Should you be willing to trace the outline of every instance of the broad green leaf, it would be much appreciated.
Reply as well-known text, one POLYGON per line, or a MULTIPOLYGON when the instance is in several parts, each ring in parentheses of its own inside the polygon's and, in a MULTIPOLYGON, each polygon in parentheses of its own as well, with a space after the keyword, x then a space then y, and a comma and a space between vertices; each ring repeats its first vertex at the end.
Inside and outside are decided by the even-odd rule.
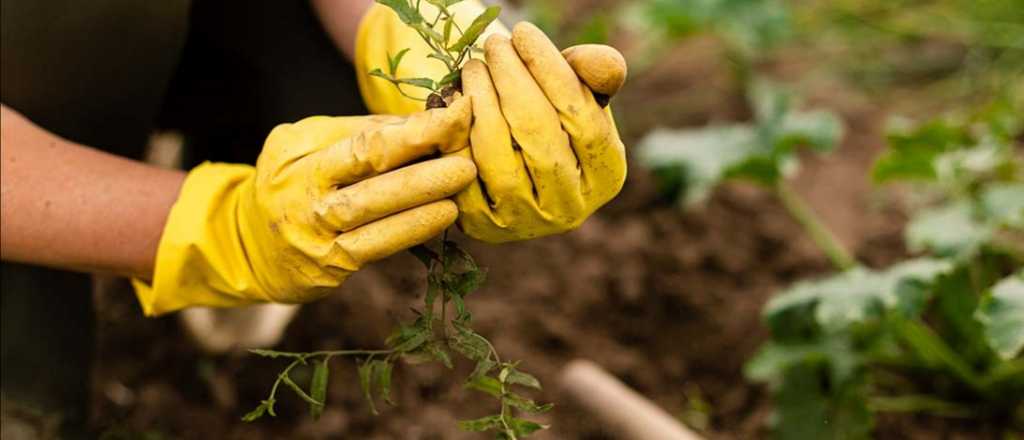
POLYGON ((473 45, 486 29, 488 25, 492 22, 499 16, 501 9, 499 6, 491 6, 478 16, 473 21, 464 31, 461 37, 448 49, 453 52, 460 52, 466 48, 473 45))
POLYGON ((905 229, 905 239, 909 248, 913 251, 929 251, 937 256, 966 258, 974 255, 979 249, 992 235, 992 228, 974 219, 972 210, 969 204, 965 202, 961 202, 924 210, 915 215, 905 229))
POLYGON ((453 369, 453 363, 449 354, 445 349, 439 346, 436 343, 432 342, 426 345, 426 351, 436 360, 442 363, 446 368, 453 369))
POLYGON ((479 391, 497 398, 501 398, 502 394, 501 390, 502 386, 498 380, 489 376, 478 376, 476 377, 471 377, 469 381, 465 384, 468 388, 479 391))
POLYGON ((878 319, 887 311, 906 309, 904 303, 909 300, 920 301, 920 298, 903 298, 899 295, 907 291, 899 288, 902 283, 932 283, 936 277, 953 269, 952 263, 944 260, 922 258, 903 262, 884 271, 873 271, 862 268, 857 268, 820 280, 800 282, 771 299, 764 310, 764 316, 773 327, 785 324, 773 322, 786 316, 784 312, 793 308, 808 307, 812 310, 817 324, 826 329, 839 330, 866 319, 878 319))
POLYGON ((750 125, 734 125, 712 126, 699 129, 688 129, 678 130, 659 128, 646 135, 639 143, 639 160, 645 166, 656 169, 678 169, 684 184, 682 200, 687 203, 702 201, 721 180, 730 168, 745 161, 759 152, 755 130, 750 125))
POLYGON ((820 153, 830 152, 838 145, 844 135, 844 127, 841 121, 833 112, 815 111, 789 113, 782 119, 776 142, 776 148, 781 151, 790 151, 797 147, 804 147, 820 153))
POLYGON ((376 2, 386 6, 393 10, 398 16, 401 21, 407 25, 415 25, 423 22, 424 20, 421 14, 406 0, 375 0, 376 2))
POLYGON ((850 440, 869 439, 874 419, 867 408, 863 397, 867 392, 862 376, 843 383, 831 383, 823 377, 825 373, 820 366, 807 365, 790 369, 786 372, 775 393, 777 417, 774 429, 777 438, 798 440, 809 439, 836 440, 850 440))
POLYGON ((312 416, 315 420, 319 419, 323 412, 326 403, 327 389, 329 377, 329 368, 328 363, 330 358, 325 356, 322 361, 315 365, 310 387, 310 396, 320 404, 310 404, 310 411, 312 416))
POLYGON ((794 368, 813 365, 824 366, 828 368, 830 380, 834 383, 843 383, 852 379, 858 374, 862 373, 861 367, 864 361, 854 348, 846 334, 832 334, 808 342, 792 344, 777 342, 768 342, 744 365, 744 376, 751 380, 768 383, 777 383, 783 379, 787 371, 794 368))
POLYGON ((974 317, 983 324, 986 338, 990 347, 1004 359, 1012 359, 1020 355, 1024 346, 1024 271, 1006 278, 995 285, 982 301, 974 317))
POLYGON ((1014 228, 1024 229, 1024 183, 994 183, 985 188, 981 195, 982 204, 987 218, 997 225, 1014 228))
POLYGON ((492 415, 472 420, 463 420, 458 422, 459 428, 465 431, 472 432, 484 432, 489 430, 502 428, 501 415, 492 415))
POLYGON ((920 126, 910 132, 902 133, 889 133, 888 138, 889 150, 876 161, 872 173, 875 182, 886 182, 896 180, 936 180, 935 160, 944 153, 971 144, 971 136, 966 129, 943 120, 935 120, 920 126))
POLYGON ((443 37, 444 43, 443 47, 447 50, 449 46, 450 38, 454 23, 454 20, 446 20, 444 24, 443 31, 443 37))

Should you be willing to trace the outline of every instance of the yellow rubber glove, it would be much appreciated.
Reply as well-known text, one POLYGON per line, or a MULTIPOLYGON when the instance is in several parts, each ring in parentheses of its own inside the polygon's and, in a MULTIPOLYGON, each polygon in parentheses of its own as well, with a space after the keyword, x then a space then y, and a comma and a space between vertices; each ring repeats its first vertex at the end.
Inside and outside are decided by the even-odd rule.
POLYGON ((612 95, 625 79, 625 63, 618 52, 606 46, 586 45, 568 49, 563 55, 535 25, 523 22, 514 27, 511 38, 493 34, 485 43, 486 64, 473 59, 464 67, 462 75, 463 94, 472 98, 474 119, 471 135, 471 151, 461 151, 454 154, 472 158, 478 167, 479 179, 455 197, 461 211, 459 226, 470 236, 487 242, 501 242, 533 238, 567 231, 578 227, 589 215, 616 195, 623 185, 627 168, 625 152, 610 112, 600 106, 590 88, 612 95))
MULTIPOLYGON (((541 31, 529 23, 519 23, 509 39, 507 29, 495 20, 484 34, 486 65, 476 60, 467 63, 462 74, 463 93, 474 97, 474 126, 472 132, 472 151, 461 151, 457 154, 475 160, 481 179, 455 198, 461 212, 459 225, 469 236, 492 243, 528 239, 567 231, 578 227, 591 214, 620 191, 626 172, 625 153, 610 113, 599 106, 590 90, 610 96, 617 92, 625 80, 626 68, 622 55, 609 46, 589 45, 573 46, 561 54, 541 31)), ((387 69, 389 56, 409 47, 395 76, 441 78, 448 72, 442 62, 426 57, 432 52, 415 31, 404 24, 390 8, 377 4, 364 17, 357 35, 355 65, 361 93, 369 109, 376 113, 404 114, 423 109, 425 103, 403 96, 391 82, 367 74, 375 68, 387 69)), ((451 8, 463 27, 485 9, 477 1, 464 1, 451 8)), ((423 88, 402 86, 406 93, 423 99, 430 93, 423 88)), ((433 7, 423 2, 423 16, 433 17, 433 7)))
POLYGON ((204 163, 190 172, 171 211, 159 245, 152 284, 135 280, 136 292, 146 315, 152 316, 195 305, 229 307, 261 302, 301 303, 317 299, 341 284, 352 273, 367 263, 431 239, 455 221, 458 207, 447 199, 475 179, 475 164, 464 158, 452 156, 401 166, 420 157, 463 149, 467 145, 471 111, 470 100, 462 98, 447 108, 415 113, 407 118, 395 116, 355 117, 313 117, 273 129, 255 166, 204 163))

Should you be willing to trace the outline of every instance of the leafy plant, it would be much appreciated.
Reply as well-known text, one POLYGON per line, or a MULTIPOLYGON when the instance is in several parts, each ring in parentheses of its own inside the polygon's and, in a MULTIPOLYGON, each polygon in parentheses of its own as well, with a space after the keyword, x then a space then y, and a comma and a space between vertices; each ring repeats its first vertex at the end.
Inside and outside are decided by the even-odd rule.
POLYGON ((998 122, 1005 112, 984 112, 963 122, 948 119, 932 121, 907 131, 890 134, 890 151, 877 161, 873 175, 877 181, 915 181, 919 194, 927 193, 928 206, 917 211, 904 232, 910 250, 924 255, 879 271, 858 265, 824 279, 800 282, 775 296, 762 312, 773 336, 745 368, 749 379, 770 384, 777 402, 776 434, 781 438, 869 438, 875 412, 929 413, 946 417, 985 418, 1024 430, 1024 263, 1024 184, 1021 180, 1021 160, 1014 144, 1021 127, 1004 130, 998 122))
MULTIPOLYGON (((497 400, 499 408, 496 414, 459 422, 460 429, 472 432, 495 432, 496 438, 513 440, 525 437, 548 426, 518 417, 519 412, 537 414, 550 410, 552 404, 539 404, 519 392, 525 389, 541 390, 541 385, 537 378, 521 370, 518 362, 503 360, 489 340, 472 329, 472 315, 466 305, 466 296, 480 287, 485 279, 485 271, 478 266, 470 255, 451 241, 442 238, 439 252, 422 245, 410 250, 426 267, 428 285, 422 309, 414 310, 415 320, 401 324, 386 340, 384 350, 328 350, 308 352, 287 352, 271 350, 249 350, 255 354, 271 358, 281 358, 291 360, 278 375, 267 396, 258 406, 243 417, 244 421, 253 421, 267 414, 274 416, 278 390, 284 385, 308 404, 312 417, 318 418, 324 409, 329 381, 329 362, 336 357, 355 357, 358 364, 358 381, 372 413, 377 414, 377 399, 391 404, 392 373, 400 359, 410 363, 439 362, 450 369, 454 368, 453 353, 475 363, 475 367, 465 382, 465 387, 497 400), (289 375, 297 367, 311 364, 314 370, 307 390, 289 375)), ((501 11, 498 7, 488 8, 465 29, 461 28, 449 8, 461 0, 425 0, 438 10, 432 21, 423 17, 420 0, 376 0, 392 9, 403 23, 416 31, 433 52, 427 56, 445 64, 449 72, 439 80, 427 78, 399 78, 395 76, 408 48, 388 57, 388 73, 376 67, 370 74, 390 81, 406 97, 426 101, 428 108, 447 106, 445 99, 457 89, 462 65, 471 57, 477 39, 501 11), (428 99, 415 98, 401 89, 404 85, 425 88, 432 92, 428 99)))
POLYGON ((807 148, 818 153, 827 153, 833 150, 843 135, 843 125, 835 115, 826 111, 802 111, 794 94, 764 79, 755 79, 749 84, 747 98, 754 114, 753 122, 717 125, 694 129, 657 129, 639 141, 639 161, 654 170, 664 193, 686 205, 691 205, 704 199, 712 188, 728 180, 751 181, 774 190, 780 199, 836 264, 846 269, 854 264, 851 257, 784 180, 798 169, 797 153, 800 148, 807 148))

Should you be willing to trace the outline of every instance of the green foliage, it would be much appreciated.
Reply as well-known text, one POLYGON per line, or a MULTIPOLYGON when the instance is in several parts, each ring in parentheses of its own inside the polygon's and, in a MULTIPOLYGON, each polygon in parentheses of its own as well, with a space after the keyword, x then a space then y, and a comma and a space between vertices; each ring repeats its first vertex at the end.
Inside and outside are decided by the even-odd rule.
POLYGON ((414 3, 410 0, 375 0, 379 3, 392 9, 403 23, 415 30, 431 51, 427 56, 445 64, 449 73, 439 80, 415 77, 411 78, 398 77, 398 69, 402 60, 409 48, 403 49, 393 56, 388 55, 388 71, 384 72, 381 68, 374 68, 367 74, 390 81, 405 97, 426 102, 426 99, 410 95, 401 86, 406 85, 426 89, 433 93, 439 93, 441 88, 452 84, 459 78, 462 64, 472 57, 473 50, 479 50, 474 44, 490 24, 499 16, 501 8, 497 6, 488 7, 463 30, 455 20, 455 14, 447 8, 463 0, 426 0, 437 9, 436 15, 431 21, 422 15, 420 8, 421 4, 419 0, 414 3), (458 34, 456 41, 452 42, 453 31, 458 34))
POLYGON ((755 81, 749 89, 748 100, 754 111, 754 121, 750 123, 711 126, 697 129, 659 129, 645 136, 639 143, 639 160, 645 165, 655 170, 656 175, 671 176, 673 181, 662 180, 663 190, 680 196, 680 202, 690 203, 702 200, 710 190, 724 181, 732 179, 748 180, 771 187, 797 169, 796 153, 801 146, 819 153, 826 153, 835 148, 843 134, 843 124, 834 114, 824 111, 800 111, 794 95, 776 85, 763 81, 755 81))
POLYGON ((744 53, 752 55, 759 51, 775 46, 789 36, 791 28, 791 15, 785 3, 777 0, 652 0, 645 3, 643 16, 648 22, 648 27, 666 32, 667 36, 676 38, 704 31, 710 31, 722 36, 744 53))
POLYGON ((909 181, 932 202, 912 215, 904 233, 909 249, 926 255, 877 271, 859 266, 819 280, 799 282, 774 297, 764 309, 764 318, 773 335, 746 367, 747 378, 771 385, 777 404, 776 433, 779 438, 869 439, 875 412, 923 412, 946 416, 1001 419, 1024 425, 1024 360, 1020 357, 1024 341, 1024 261, 1020 237, 1024 236, 1024 184, 1020 180, 1014 142, 1020 127, 1010 129, 998 112, 985 112, 961 125, 946 119, 929 122, 911 130, 890 136, 891 150, 880 158, 873 177, 881 181, 909 181), (986 160, 970 159, 978 151, 985 151, 986 160))
POLYGON ((465 298, 482 285, 487 273, 476 264, 472 257, 453 242, 444 240, 439 252, 424 246, 414 248, 412 253, 428 268, 428 288, 424 298, 424 308, 417 311, 414 321, 400 324, 385 342, 388 348, 381 350, 333 350, 310 352, 288 352, 269 350, 250 350, 255 354, 273 359, 286 358, 293 360, 278 376, 267 399, 242 418, 251 422, 267 414, 273 416, 277 390, 282 383, 308 403, 313 417, 319 417, 324 408, 329 376, 328 362, 334 357, 353 356, 358 358, 358 382, 371 412, 377 414, 377 398, 392 405, 391 392, 394 365, 402 358, 412 363, 437 362, 453 368, 452 353, 458 354, 476 365, 466 380, 466 387, 498 400, 500 408, 499 414, 472 421, 460 422, 460 426, 472 431, 493 430, 500 438, 517 439, 545 426, 516 418, 515 411, 540 413, 551 409, 551 404, 541 405, 516 392, 515 388, 542 389, 537 378, 519 369, 518 363, 503 361, 488 340, 471 328, 472 315, 465 306, 465 298), (296 367, 307 364, 315 359, 320 359, 316 362, 308 393, 291 379, 290 372, 296 367), (448 316, 448 310, 453 309, 455 314, 448 316))
POLYGON ((1004 359, 1012 359, 1018 356, 1024 348, 1024 269, 1015 275, 1007 277, 994 286, 984 298, 978 308, 975 317, 984 326, 987 343, 1004 359))

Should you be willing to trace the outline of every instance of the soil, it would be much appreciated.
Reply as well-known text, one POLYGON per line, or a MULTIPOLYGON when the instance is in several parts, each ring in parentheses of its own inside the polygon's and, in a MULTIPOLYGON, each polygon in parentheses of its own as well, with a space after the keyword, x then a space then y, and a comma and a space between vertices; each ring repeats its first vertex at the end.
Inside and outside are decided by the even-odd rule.
MULTIPOLYGON (((829 264, 768 191, 736 183, 717 189, 705 206, 684 212, 659 195, 650 172, 633 165, 623 193, 573 233, 495 247, 455 236, 489 271, 489 281, 468 299, 478 330, 492 340, 502 357, 519 360, 547 386, 538 400, 557 403, 554 411, 538 419, 553 426, 540 439, 602 439, 614 437, 558 391, 558 372, 570 359, 591 359, 674 415, 682 416, 702 400, 711 405, 710 421, 703 434, 712 439, 766 438, 771 406, 766 389, 743 380, 742 364, 768 336, 759 312, 772 293, 801 278, 829 272, 829 264)), ((256 439, 285 438, 423 439, 483 438, 457 431, 455 420, 485 415, 492 409, 460 386, 470 365, 458 365, 455 373, 438 366, 398 365, 394 380, 396 407, 385 407, 380 416, 371 416, 358 388, 354 365, 345 361, 333 362, 327 408, 319 422, 312 421, 304 404, 289 393, 282 393, 277 416, 246 425, 238 419, 262 399, 283 363, 246 354, 211 356, 202 354, 186 337, 174 317, 144 319, 132 296, 124 291, 99 298, 99 330, 93 415, 97 428, 159 433, 179 438, 256 439)), ((826 85, 811 95, 813 103, 837 109, 847 123, 848 133, 839 151, 828 159, 811 158, 793 182, 846 243, 869 265, 882 266, 905 256, 899 233, 904 215, 869 187, 864 175, 881 145, 885 106, 826 85)), ((714 120, 742 119, 748 114, 724 64, 714 62, 721 48, 713 41, 697 39, 668 53, 656 68, 638 74, 613 101, 627 146, 656 126, 694 126, 714 120)), ((398 317, 422 299, 425 271, 414 257, 402 253, 358 272, 336 294, 304 307, 289 328, 280 349, 297 350, 379 347, 398 317)), ((882 417, 877 433, 883 438, 968 438, 980 429, 940 420, 882 417)))

